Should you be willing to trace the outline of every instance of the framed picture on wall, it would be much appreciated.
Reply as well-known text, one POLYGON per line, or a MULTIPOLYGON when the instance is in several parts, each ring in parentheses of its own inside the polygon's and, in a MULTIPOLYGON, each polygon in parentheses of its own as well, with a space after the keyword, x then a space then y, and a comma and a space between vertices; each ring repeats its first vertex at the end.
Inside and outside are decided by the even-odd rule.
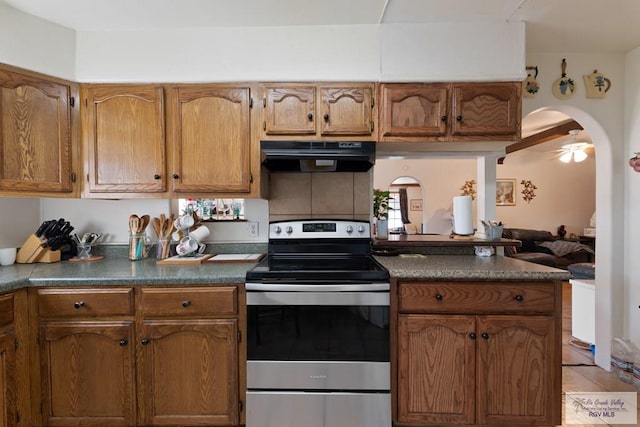
POLYGON ((516 198, 516 179, 496 179, 496 206, 514 206, 516 198))
POLYGON ((422 211, 423 207, 423 200, 421 199, 411 199, 410 202, 410 211, 422 211))

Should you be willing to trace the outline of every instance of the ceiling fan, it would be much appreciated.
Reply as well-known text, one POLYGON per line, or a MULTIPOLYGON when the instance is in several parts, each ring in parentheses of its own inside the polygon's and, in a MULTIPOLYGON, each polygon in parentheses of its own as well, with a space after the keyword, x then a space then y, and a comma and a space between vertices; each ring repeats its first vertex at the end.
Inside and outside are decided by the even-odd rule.
POLYGON ((588 155, 593 153, 594 145, 589 141, 583 138, 579 138, 580 131, 582 130, 576 129, 568 131, 572 138, 572 142, 563 145, 558 151, 559 160, 565 163, 569 163, 573 159, 574 162, 583 162, 588 156, 588 155))

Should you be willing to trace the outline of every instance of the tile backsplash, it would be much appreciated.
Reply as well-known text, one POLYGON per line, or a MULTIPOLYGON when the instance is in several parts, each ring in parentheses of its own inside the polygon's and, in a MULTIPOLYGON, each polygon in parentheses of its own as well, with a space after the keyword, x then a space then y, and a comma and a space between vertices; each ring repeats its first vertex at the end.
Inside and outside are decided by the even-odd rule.
POLYGON ((274 221, 292 219, 317 218, 325 218, 370 220, 372 205, 372 171, 366 172, 297 173, 271 173, 270 178, 269 221, 274 221))

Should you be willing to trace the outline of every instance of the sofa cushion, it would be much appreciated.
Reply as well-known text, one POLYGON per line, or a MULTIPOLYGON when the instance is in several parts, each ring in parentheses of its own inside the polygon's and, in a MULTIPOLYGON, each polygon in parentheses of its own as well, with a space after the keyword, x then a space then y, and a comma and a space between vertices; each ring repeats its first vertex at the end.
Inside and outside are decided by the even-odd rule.
MULTIPOLYGON (((547 241, 551 241, 555 240, 554 236, 548 231, 527 229, 513 228, 507 228, 503 230, 503 237, 511 239, 520 240, 524 243, 525 241, 532 242, 547 241)), ((526 251, 523 247, 521 251, 526 251)))
POLYGON ((595 279, 595 263, 575 263, 567 266, 568 271, 572 274, 572 279, 595 279))

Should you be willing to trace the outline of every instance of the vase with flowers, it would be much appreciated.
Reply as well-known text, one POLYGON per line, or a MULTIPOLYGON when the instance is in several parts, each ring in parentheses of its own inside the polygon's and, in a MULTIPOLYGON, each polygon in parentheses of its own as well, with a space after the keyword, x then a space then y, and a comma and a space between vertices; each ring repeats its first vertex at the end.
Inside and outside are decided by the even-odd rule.
POLYGON ((390 191, 374 189, 373 196, 373 214, 375 221, 376 237, 379 238, 384 239, 388 238, 388 219, 389 211, 393 209, 389 204, 390 197, 390 191))

